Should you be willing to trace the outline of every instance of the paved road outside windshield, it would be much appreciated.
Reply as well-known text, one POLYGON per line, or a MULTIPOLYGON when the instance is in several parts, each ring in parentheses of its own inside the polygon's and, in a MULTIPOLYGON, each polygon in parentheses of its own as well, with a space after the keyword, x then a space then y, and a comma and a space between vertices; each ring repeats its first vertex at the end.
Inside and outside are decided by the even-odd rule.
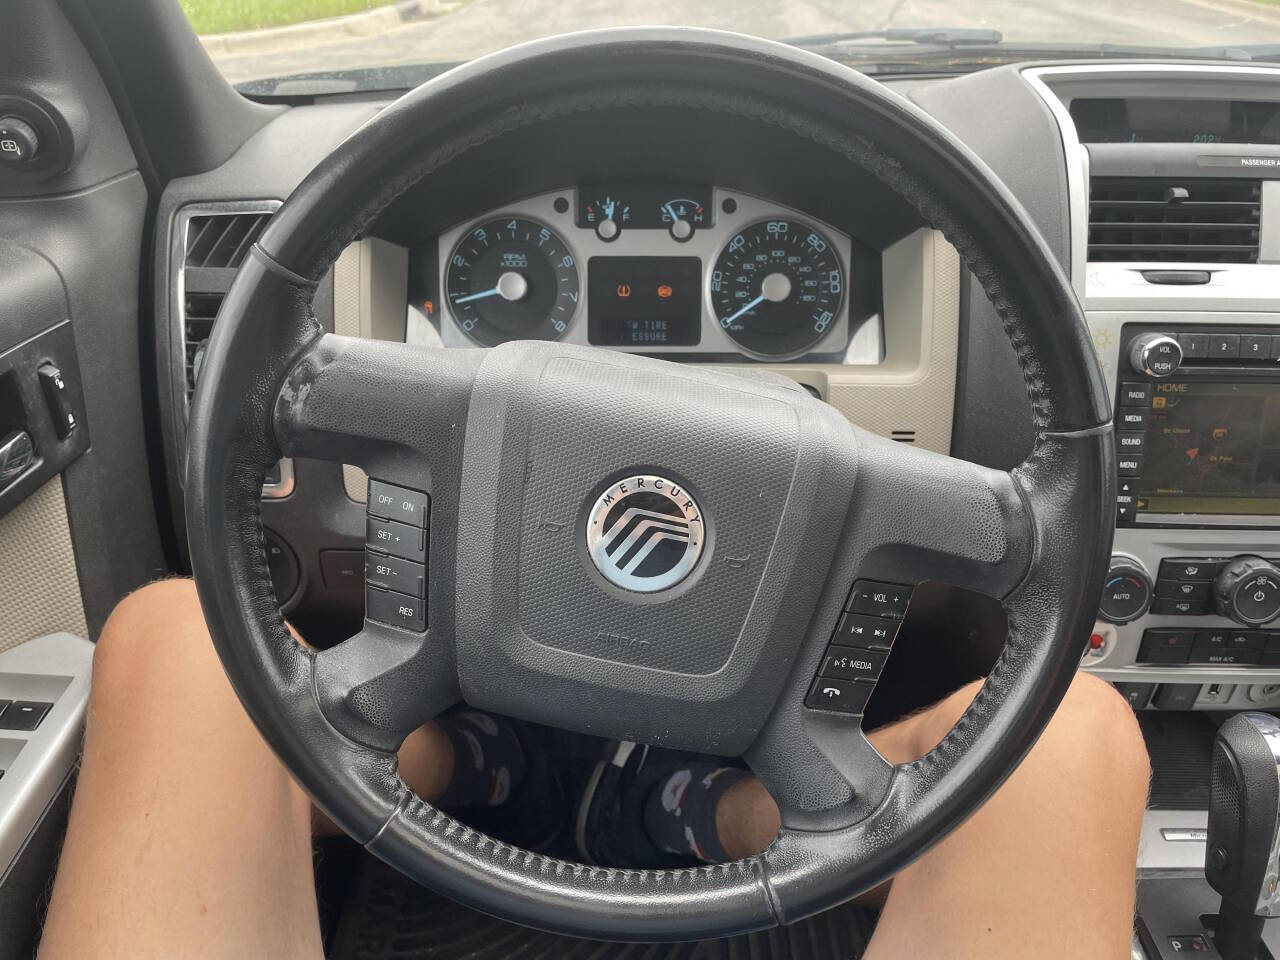
POLYGON ((520 42, 557 33, 619 25, 674 24, 719 28, 774 38, 829 32, 924 26, 980 27, 1000 30, 1007 42, 1082 42, 1169 47, 1210 46, 1280 42, 1280 7, 1243 0, 964 0, 733 0, 472 0, 466 6, 438 18, 404 25, 381 36, 215 59, 232 82, 302 73, 397 64, 469 59, 520 42))

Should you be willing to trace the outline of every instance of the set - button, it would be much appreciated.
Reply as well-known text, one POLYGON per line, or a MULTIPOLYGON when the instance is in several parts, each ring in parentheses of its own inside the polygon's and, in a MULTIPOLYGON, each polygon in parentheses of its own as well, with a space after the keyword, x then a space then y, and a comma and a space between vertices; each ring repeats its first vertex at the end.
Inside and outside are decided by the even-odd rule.
POLYGON ((425 631, 427 615, 426 580, 430 506, 430 497, 424 492, 370 478, 367 495, 367 515, 365 563, 366 598, 366 615, 369 619, 416 631, 425 631))
POLYGON ((862 713, 885 664, 910 600, 912 590, 911 586, 881 581, 859 580, 854 585, 811 684, 805 703, 808 708, 857 715, 862 713))

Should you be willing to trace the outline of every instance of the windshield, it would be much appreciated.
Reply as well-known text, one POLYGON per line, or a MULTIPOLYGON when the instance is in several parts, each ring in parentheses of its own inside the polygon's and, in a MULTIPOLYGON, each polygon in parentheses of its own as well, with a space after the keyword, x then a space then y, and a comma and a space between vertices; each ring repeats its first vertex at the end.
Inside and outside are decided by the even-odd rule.
POLYGON ((873 72, 934 69, 959 70, 971 65, 1063 56, 1174 55, 1240 60, 1280 57, 1280 0, 1054 0, 1038 3, 1016 0, 881 0, 838 4, 817 0, 367 0, 179 0, 208 51, 230 81, 250 93, 300 94, 411 86, 430 75, 415 76, 412 68, 449 65, 532 39, 565 32, 621 25, 686 25, 724 29, 798 43, 873 72))

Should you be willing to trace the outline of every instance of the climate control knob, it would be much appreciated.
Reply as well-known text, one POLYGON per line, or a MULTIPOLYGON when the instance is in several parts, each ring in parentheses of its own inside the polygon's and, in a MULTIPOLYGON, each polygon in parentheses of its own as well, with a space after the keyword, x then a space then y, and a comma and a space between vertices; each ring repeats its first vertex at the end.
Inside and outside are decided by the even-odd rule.
POLYGON ((1258 556, 1243 555, 1229 561, 1214 582, 1213 599, 1216 610, 1222 615, 1245 625, 1262 625, 1280 616, 1280 568, 1258 556))
POLYGON ((1113 556, 1105 581, 1099 608, 1101 617, 1112 624, 1126 624, 1142 616, 1149 608, 1152 597, 1152 584, 1149 575, 1136 561, 1120 556, 1113 556))
POLYGON ((1146 376, 1154 378, 1164 378, 1170 376, 1177 370, 1183 359, 1183 352, 1177 340, 1170 335, 1158 333, 1147 333, 1136 338, 1130 345, 1130 363, 1136 371, 1146 376))

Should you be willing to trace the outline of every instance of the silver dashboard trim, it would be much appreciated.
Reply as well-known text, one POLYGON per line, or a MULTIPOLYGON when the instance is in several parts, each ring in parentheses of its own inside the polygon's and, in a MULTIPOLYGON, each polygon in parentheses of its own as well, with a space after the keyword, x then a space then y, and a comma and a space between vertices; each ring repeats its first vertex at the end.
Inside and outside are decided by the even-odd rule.
MULTIPOLYGON (((743 227, 760 220, 785 217, 800 220, 821 230, 833 243, 848 285, 852 247, 851 237, 810 214, 742 192, 712 187, 713 225, 698 228, 688 241, 675 241, 665 229, 624 229, 620 236, 608 241, 600 239, 593 230, 576 226, 577 187, 570 187, 529 197, 474 216, 443 231, 438 238, 437 290, 445 291, 449 256, 463 235, 476 224, 507 215, 524 217, 543 223, 556 231, 568 246, 579 268, 581 298, 560 342, 588 344, 587 320, 590 296, 585 267, 591 256, 698 256, 702 262, 700 342, 697 346, 613 346, 611 350, 649 354, 714 355, 739 355, 766 362, 782 362, 802 355, 841 352, 837 345, 849 340, 841 362, 848 364, 879 364, 883 353, 882 338, 876 316, 868 319, 850 338, 849 296, 847 289, 831 329, 816 345, 798 355, 762 355, 746 350, 726 335, 715 319, 710 297, 710 274, 715 261, 733 234, 743 227), (738 203, 734 213, 724 213, 721 202, 729 196, 738 203), (569 209, 561 214, 554 207, 557 197, 569 200, 569 209)), ((477 344, 459 327, 442 296, 438 317, 440 341, 445 347, 473 347, 477 344)))

